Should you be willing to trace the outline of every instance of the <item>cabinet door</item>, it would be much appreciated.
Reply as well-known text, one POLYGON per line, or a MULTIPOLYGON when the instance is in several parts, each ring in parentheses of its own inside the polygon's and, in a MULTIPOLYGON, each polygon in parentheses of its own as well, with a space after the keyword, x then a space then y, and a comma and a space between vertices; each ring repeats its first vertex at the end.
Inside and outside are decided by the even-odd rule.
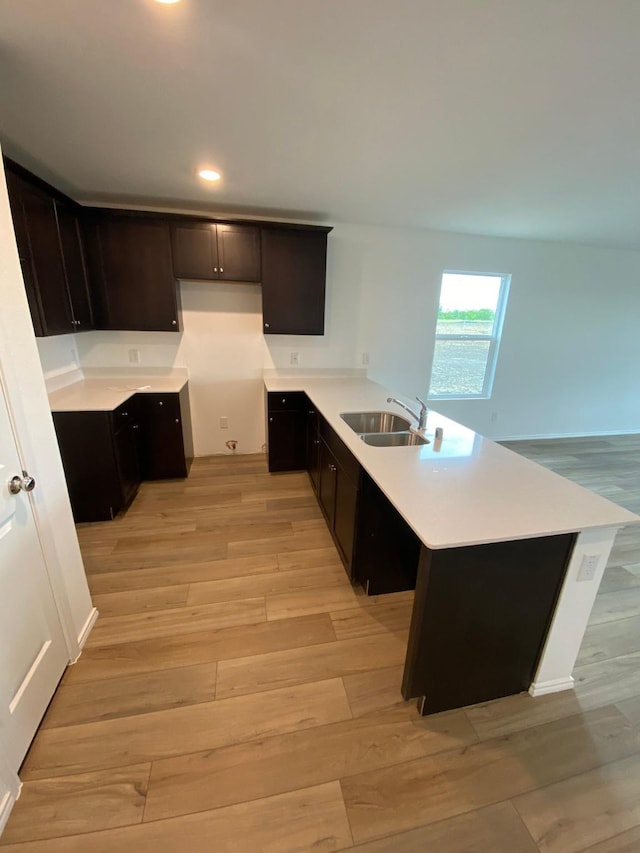
POLYGON ((68 291, 71 302, 73 321, 76 331, 85 331, 93 328, 93 321, 83 249, 81 239, 78 217, 69 207, 56 202, 56 210, 59 233, 68 291))
POLYGON ((137 395, 140 427, 138 441, 142 478, 145 480, 183 478, 187 476, 187 469, 179 394, 142 393, 137 395))
POLYGON ((320 466, 319 489, 318 496, 321 508, 325 515, 329 529, 333 532, 335 513, 336 491, 337 466, 335 458, 325 443, 321 440, 320 447, 320 466))
POLYGON ((317 412, 313 409, 308 410, 307 433, 307 468, 313 489, 317 493, 319 488, 320 470, 320 440, 318 430, 318 417, 317 412))
POLYGON ((74 328, 57 225, 55 204, 52 198, 29 187, 26 183, 20 182, 20 200, 24 212, 34 278, 42 311, 42 325, 44 335, 53 335, 74 332, 74 328))
POLYGON ((77 523, 112 519, 121 509, 123 502, 121 484, 115 456, 111 415, 107 412, 55 412, 53 418, 74 517, 77 523))
POLYGON ((327 233, 281 228, 263 228, 261 236, 262 250, 263 328, 264 334, 285 334, 324 335, 324 323, 327 233))
POLYGON ((178 331, 178 317, 176 284, 173 271, 169 225, 163 222, 132 217, 107 217, 98 218, 91 227, 88 245, 91 255, 91 272, 97 283, 96 292, 99 328, 117 330, 163 331, 178 331))
POLYGON ((270 472, 304 470, 306 466, 306 410, 270 411, 268 417, 268 466, 270 472))
POLYGON ((334 538, 350 576, 353 557, 356 528, 358 497, 358 488, 338 464, 336 473, 335 496, 334 538))
POLYGON ((6 175, 11 210, 16 241, 25 289, 35 333, 39 338, 45 334, 42 313, 42 309, 37 288, 33 267, 26 218, 21 195, 21 181, 9 170, 6 175))
POLYGON ((215 224, 202 222, 177 225, 171 227, 173 255, 173 270, 176 278, 203 280, 214 280, 219 278, 219 266, 215 224))
POLYGON ((261 261, 260 232, 257 226, 217 224, 217 231, 218 257, 220 279, 228 281, 257 282, 261 281, 261 261))
POLYGON ((127 506, 134 498, 140 485, 140 471, 134 423, 121 425, 114 435, 114 447, 121 488, 123 505, 127 506))

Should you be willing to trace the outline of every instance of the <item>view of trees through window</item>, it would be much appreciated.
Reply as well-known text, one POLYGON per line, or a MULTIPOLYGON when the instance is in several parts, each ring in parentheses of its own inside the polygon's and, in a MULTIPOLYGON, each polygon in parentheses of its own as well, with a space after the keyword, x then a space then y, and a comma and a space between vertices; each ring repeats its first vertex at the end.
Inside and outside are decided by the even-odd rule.
POLYGON ((509 276, 488 274, 444 272, 442 281, 429 397, 485 397, 490 393, 505 305, 509 276))

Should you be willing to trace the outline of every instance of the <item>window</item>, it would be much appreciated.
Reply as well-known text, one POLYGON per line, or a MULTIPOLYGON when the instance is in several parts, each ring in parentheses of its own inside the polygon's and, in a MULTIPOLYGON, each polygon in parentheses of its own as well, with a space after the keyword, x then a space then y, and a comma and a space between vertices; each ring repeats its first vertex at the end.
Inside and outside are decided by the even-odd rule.
POLYGON ((442 280, 429 394, 429 398, 489 398, 491 393, 510 281, 510 274, 467 273, 444 271, 442 280))

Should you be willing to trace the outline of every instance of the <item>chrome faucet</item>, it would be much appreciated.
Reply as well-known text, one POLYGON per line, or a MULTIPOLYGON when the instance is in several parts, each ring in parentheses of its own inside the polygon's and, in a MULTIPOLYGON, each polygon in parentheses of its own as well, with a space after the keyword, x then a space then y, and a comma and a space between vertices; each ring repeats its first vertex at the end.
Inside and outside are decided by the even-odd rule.
POLYGON ((418 414, 412 409, 399 400, 393 397, 387 397, 387 403, 395 403, 407 411, 418 423, 417 431, 424 432, 426 428, 427 416, 428 412, 427 405, 418 397, 415 398, 421 405, 420 413, 418 414))

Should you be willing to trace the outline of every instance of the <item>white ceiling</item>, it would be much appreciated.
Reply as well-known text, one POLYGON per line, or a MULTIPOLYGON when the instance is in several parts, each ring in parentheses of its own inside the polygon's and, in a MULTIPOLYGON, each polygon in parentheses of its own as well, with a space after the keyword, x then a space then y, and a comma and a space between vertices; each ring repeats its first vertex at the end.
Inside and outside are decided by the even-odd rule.
POLYGON ((46 173, 81 199, 153 200, 227 210, 282 211, 308 219, 425 227, 482 234, 518 236, 640 247, 640 0, 187 0, 170 7, 148 0, 0 0, 0 137, 8 150, 46 168, 46 173), (222 171, 224 179, 218 186, 202 186, 194 176, 196 166, 207 164, 222 171))

